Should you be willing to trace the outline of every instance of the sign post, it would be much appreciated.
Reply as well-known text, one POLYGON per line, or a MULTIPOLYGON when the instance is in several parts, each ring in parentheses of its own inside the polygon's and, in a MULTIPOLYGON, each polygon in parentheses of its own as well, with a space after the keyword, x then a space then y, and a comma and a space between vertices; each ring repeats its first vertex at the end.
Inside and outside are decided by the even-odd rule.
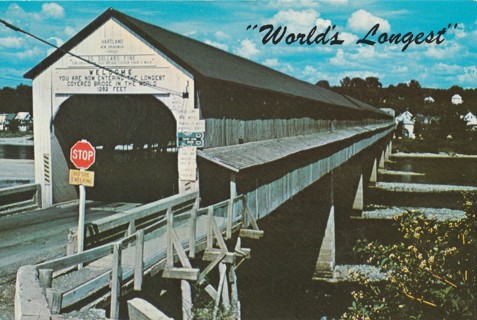
MULTIPOLYGON (((90 186, 94 186, 94 172, 86 171, 95 161, 95 149, 89 142, 85 140, 77 141, 70 150, 70 161, 81 171, 74 170, 70 170, 70 184, 79 184, 79 209, 78 232, 78 246, 77 253, 83 252, 84 246, 85 220, 86 185, 90 186)), ((77 267, 81 268, 82 264, 77 267)))

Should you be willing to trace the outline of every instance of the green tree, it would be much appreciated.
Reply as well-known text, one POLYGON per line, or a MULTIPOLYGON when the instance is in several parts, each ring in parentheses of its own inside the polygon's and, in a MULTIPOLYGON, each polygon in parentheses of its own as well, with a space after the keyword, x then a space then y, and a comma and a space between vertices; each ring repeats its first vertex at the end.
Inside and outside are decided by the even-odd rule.
POLYGON ((465 217, 459 220, 441 221, 427 219, 420 213, 408 212, 396 218, 397 226, 402 235, 400 243, 388 245, 377 242, 360 243, 356 250, 366 258, 369 263, 376 266, 387 275, 387 280, 379 282, 371 282, 361 274, 352 275, 362 284, 361 289, 352 293, 354 300, 348 311, 343 315, 342 319, 450 319, 477 319, 477 203, 475 195, 465 201, 465 217))

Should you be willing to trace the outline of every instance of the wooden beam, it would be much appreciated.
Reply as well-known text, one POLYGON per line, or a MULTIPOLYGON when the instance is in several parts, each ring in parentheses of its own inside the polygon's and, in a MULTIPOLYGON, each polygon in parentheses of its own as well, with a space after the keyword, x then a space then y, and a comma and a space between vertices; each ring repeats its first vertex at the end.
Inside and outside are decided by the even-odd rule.
POLYGON ((201 258, 205 261, 213 261, 217 259, 217 257, 222 255, 222 254, 226 255, 222 258, 223 263, 232 264, 235 262, 235 253, 230 252, 226 252, 222 250, 218 249, 206 249, 208 250, 204 251, 203 258, 201 258))
POLYGON ((240 231, 239 236, 243 238, 256 239, 260 239, 263 237, 264 233, 265 232, 261 230, 245 229, 240 229, 240 231))
POLYGON ((120 243, 113 243, 113 263, 112 268, 111 291, 111 295, 110 318, 113 319, 119 319, 119 301, 121 294, 121 282, 122 278, 121 257, 122 255, 120 243))
POLYGON ((197 211, 199 208, 199 203, 200 199, 201 198, 197 197, 191 212, 190 225, 189 247, 189 256, 190 258, 194 258, 196 253, 196 239, 197 219, 197 211))
POLYGON ((197 281, 200 270, 195 268, 187 269, 189 268, 178 268, 174 267, 172 268, 165 268, 162 275, 164 278, 168 278, 186 280, 197 281))
POLYGON ((221 252, 221 253, 215 256, 215 260, 214 258, 211 263, 203 270, 199 276, 199 284, 201 284, 204 282, 207 275, 207 274, 225 258, 226 254, 225 252, 221 252))
POLYGON ((172 240, 173 245, 176 251, 180 261, 183 267, 188 268, 192 268, 191 264, 186 254, 184 249, 181 244, 176 232, 173 228, 169 231, 171 232, 172 240))
POLYGON ((192 308, 193 306, 191 290, 191 287, 188 281, 184 280, 181 280, 182 305, 182 310, 183 320, 192 320, 193 318, 192 308))
POLYGON ((137 291, 141 291, 142 287, 143 279, 144 257, 144 230, 139 230, 137 233, 135 256, 134 273, 134 290, 137 291))
POLYGON ((60 314, 62 306, 62 293, 58 290, 50 288, 46 288, 46 296, 51 313, 52 314, 60 314))

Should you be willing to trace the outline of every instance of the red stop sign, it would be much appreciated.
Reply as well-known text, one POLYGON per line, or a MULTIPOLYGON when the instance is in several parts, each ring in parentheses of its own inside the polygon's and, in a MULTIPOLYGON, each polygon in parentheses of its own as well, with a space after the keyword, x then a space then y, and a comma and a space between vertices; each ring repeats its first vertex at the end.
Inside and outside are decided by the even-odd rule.
POLYGON ((81 169, 88 169, 95 161, 95 150, 93 146, 89 142, 85 140, 77 141, 70 150, 70 161, 74 164, 76 168, 81 169))

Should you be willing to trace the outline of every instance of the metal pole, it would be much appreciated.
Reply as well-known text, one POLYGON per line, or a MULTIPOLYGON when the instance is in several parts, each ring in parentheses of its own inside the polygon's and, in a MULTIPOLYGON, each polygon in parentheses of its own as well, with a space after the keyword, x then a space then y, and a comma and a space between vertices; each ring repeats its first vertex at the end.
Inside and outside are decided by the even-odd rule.
MULTIPOLYGON (((86 192, 85 187, 83 184, 79 185, 79 210, 78 231, 78 248, 77 252, 79 253, 83 252, 84 248, 84 244, 85 224, 85 210, 86 192)), ((82 263, 78 265, 78 269, 82 269, 82 263)), ((84 169, 79 170, 84 172, 84 169)))

